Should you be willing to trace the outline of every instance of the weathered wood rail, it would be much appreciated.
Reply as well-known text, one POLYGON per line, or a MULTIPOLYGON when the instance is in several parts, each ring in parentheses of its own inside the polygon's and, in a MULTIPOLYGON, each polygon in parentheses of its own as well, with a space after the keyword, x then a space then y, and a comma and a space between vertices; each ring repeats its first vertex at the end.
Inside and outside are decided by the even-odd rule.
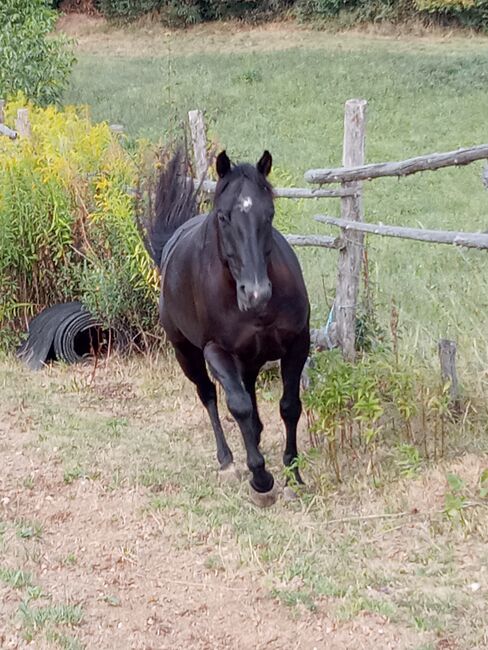
MULTIPOLYGON (((317 188, 274 188, 273 190, 275 198, 302 199, 335 198, 341 198, 349 196, 354 196, 354 189, 348 188, 338 188, 326 190, 317 188)), ((204 192, 210 195, 215 193, 216 182, 211 180, 204 180, 200 182, 200 189, 204 192)), ((194 181, 198 184, 198 178, 194 181)))
POLYGON ((401 177, 424 171, 434 171, 445 167, 466 165, 479 160, 488 159, 488 144, 484 144, 443 153, 436 153, 424 155, 397 162, 386 162, 331 169, 313 169, 306 172, 304 176, 306 182, 322 184, 370 180, 382 177, 401 177))
MULTIPOLYGON (((420 229, 380 224, 360 223, 344 219, 340 219, 323 215, 317 215, 313 218, 320 222, 340 227, 345 231, 353 231, 373 234, 381 236, 394 237, 418 241, 428 243, 449 244, 463 247, 481 249, 488 249, 488 234, 484 233, 470 233, 458 231, 444 231, 424 229, 420 229)), ((341 238, 337 238, 338 243, 336 247, 340 248, 341 238)))

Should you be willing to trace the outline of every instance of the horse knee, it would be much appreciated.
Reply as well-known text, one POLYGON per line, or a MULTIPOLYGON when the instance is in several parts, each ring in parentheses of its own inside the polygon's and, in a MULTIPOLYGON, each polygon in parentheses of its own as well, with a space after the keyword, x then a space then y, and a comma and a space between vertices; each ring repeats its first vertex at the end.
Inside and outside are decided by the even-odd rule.
POLYGON ((299 398, 291 400, 290 399, 282 398, 280 402, 280 415, 284 421, 293 421, 297 422, 299 419, 302 411, 302 407, 301 402, 299 398))
POLYGON ((235 393, 227 396, 227 405, 230 411, 236 420, 246 420, 252 417, 253 409, 251 399, 245 392, 241 393, 235 393))

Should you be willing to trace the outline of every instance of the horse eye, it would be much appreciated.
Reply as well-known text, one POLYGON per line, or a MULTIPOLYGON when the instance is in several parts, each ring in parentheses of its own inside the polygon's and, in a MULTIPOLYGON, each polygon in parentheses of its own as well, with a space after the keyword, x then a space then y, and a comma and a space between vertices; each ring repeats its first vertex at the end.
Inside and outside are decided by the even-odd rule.
POLYGON ((220 211, 219 210, 218 215, 219 221, 222 223, 228 223, 230 220, 230 215, 227 216, 224 212, 220 211))

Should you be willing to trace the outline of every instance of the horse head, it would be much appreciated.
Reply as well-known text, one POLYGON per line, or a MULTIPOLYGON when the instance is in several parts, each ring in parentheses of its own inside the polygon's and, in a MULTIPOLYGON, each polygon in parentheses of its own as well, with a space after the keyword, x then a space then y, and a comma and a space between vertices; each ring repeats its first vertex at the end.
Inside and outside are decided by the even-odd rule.
POLYGON ((273 241, 272 224, 274 213, 273 192, 267 177, 271 170, 273 156, 266 150, 256 165, 244 164, 233 166, 224 150, 217 156, 216 167, 218 178, 214 202, 214 211, 217 222, 219 245, 219 254, 223 263, 227 265, 236 285, 237 303, 240 311, 259 310, 265 307, 271 298, 272 288, 267 269, 273 241))

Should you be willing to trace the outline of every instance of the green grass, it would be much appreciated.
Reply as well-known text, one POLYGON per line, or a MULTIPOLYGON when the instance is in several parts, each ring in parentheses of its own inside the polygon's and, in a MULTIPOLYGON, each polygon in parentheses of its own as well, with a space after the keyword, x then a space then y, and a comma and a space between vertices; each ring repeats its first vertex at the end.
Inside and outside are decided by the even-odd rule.
POLYGON ((0 567, 0 580, 6 584, 12 587, 21 589, 28 586, 32 585, 32 577, 30 573, 19 569, 15 569, 0 567))
MULTIPOLYGON (((453 149, 487 141, 484 114, 488 76, 488 46, 486 40, 457 40, 451 45, 426 41, 403 42, 366 39, 325 35, 317 35, 318 45, 281 51, 222 53, 200 52, 178 56, 179 42, 187 37, 180 33, 173 40, 170 57, 132 58, 131 54, 104 57, 81 54, 65 101, 90 104, 95 118, 124 123, 129 136, 144 136, 158 141, 176 133, 189 108, 204 109, 210 133, 236 159, 257 159, 266 146, 273 153, 276 169, 274 183, 304 185, 303 172, 309 168, 341 165, 341 156, 344 100, 361 96, 369 101, 366 155, 367 162, 402 159, 423 153, 453 149)), ((392 299, 399 305, 402 344, 433 360, 436 355, 436 343, 441 336, 458 341, 460 367, 465 374, 487 383, 477 372, 488 364, 488 339, 485 328, 488 305, 488 259, 486 252, 369 237, 370 271, 382 324, 387 330, 392 299)), ((488 229, 488 195, 481 182, 482 162, 470 166, 413 176, 403 180, 383 179, 365 185, 366 220, 409 226, 474 231, 488 229)), ((299 250, 312 301, 314 322, 324 321, 334 293, 336 274, 336 253, 316 250, 299 250)), ((326 232, 327 228, 311 221, 315 213, 339 214, 339 202, 324 200, 318 203, 281 201, 277 222, 283 229, 296 232, 326 232)))

